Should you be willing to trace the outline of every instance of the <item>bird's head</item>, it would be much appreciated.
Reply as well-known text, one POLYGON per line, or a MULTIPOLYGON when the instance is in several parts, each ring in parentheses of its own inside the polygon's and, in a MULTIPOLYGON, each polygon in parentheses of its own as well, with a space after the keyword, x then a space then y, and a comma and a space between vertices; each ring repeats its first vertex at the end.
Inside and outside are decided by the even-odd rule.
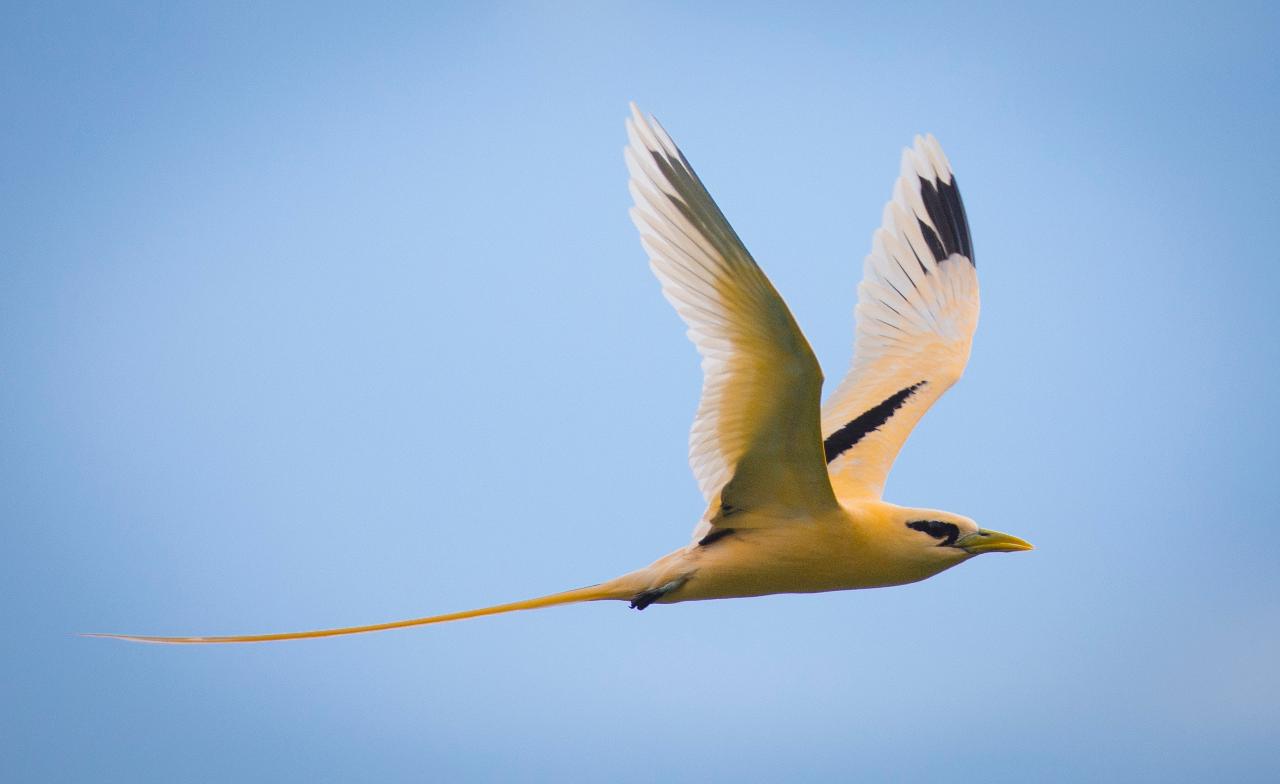
POLYGON ((895 537, 900 545, 910 549, 918 558, 956 562, 978 554, 993 552, 1011 552, 1034 549, 1031 544, 1017 537, 1000 532, 981 528, 971 518, 936 510, 897 508, 892 520, 899 528, 895 537))

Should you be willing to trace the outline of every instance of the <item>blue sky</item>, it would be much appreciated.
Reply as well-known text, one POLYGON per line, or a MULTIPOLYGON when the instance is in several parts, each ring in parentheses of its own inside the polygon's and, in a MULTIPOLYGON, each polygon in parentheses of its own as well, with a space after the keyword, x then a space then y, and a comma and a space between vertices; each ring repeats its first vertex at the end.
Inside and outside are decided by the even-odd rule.
POLYGON ((186 5, 9 4, 0 34, 0 515, 4 527, 0 774, 7 780, 553 781, 596 780, 1275 781, 1280 721, 1280 604, 1275 551, 1279 250, 1276 242, 1280 17, 1270 4, 926 5, 620 4, 186 5), (72 632, 235 633, 364 623, 474 607, 592 583, 644 564, 684 542, 703 507, 684 457, 700 383, 696 355, 652 277, 626 212, 623 117, 630 99, 662 119, 796 314, 834 384, 849 362, 856 281, 904 146, 919 131, 937 134, 957 170, 971 220, 985 307, 968 373, 912 435, 887 486, 889 501, 954 510, 1037 543, 1035 553, 982 557, 924 583, 887 590, 654 607, 641 615, 609 602, 402 632, 283 645, 172 649, 81 639, 72 632))

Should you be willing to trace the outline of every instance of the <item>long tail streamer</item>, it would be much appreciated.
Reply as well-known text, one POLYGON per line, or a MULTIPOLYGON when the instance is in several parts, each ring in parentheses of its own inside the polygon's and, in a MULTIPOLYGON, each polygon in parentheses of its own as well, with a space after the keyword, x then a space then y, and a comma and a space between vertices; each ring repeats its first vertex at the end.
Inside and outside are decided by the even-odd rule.
POLYGON ((117 639, 142 643, 169 644, 199 644, 252 643, 348 635, 449 622, 484 616, 572 603, 618 598, 617 593, 605 583, 531 599, 454 613, 368 625, 306 631, 250 635, 176 637, 94 633, 86 633, 81 636, 117 639))

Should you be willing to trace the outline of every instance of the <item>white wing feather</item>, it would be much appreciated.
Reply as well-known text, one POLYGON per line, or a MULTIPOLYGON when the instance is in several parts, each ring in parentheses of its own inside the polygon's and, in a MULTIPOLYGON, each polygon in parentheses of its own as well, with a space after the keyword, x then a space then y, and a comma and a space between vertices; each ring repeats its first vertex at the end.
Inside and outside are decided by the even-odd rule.
POLYGON ((634 205, 631 214, 664 294, 688 326, 688 333, 701 355, 704 380, 701 399, 690 435, 690 465, 709 508, 695 535, 738 511, 751 510, 766 513, 735 518, 732 525, 762 525, 768 520, 813 513, 836 505, 822 456, 819 408, 822 377, 816 358, 784 302, 752 258, 682 154, 656 120, 642 116, 633 104, 627 127, 630 144, 625 151, 634 205))
POLYGON ((824 447, 835 492, 840 499, 880 498, 891 465, 920 416, 964 373, 979 315, 979 292, 967 221, 952 168, 935 139, 916 137, 914 147, 903 152, 901 171, 866 260, 855 313, 855 346, 852 367, 822 409, 824 447))

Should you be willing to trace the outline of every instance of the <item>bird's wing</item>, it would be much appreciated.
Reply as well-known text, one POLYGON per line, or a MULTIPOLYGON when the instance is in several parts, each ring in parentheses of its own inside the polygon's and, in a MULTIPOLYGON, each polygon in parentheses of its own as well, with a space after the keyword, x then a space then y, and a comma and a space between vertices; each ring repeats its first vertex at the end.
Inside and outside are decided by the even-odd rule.
POLYGON ((864 263, 855 316, 855 343, 852 367, 821 410, 825 454, 836 495, 841 499, 880 498, 888 472, 904 442, 923 413, 961 376, 967 362, 979 312, 979 288, 967 220, 954 174, 936 139, 916 137, 913 148, 904 150, 900 175, 864 263))
POLYGON ((752 258, 679 149, 654 118, 642 116, 633 104, 627 124, 629 144, 625 151, 634 203, 631 214, 664 294, 688 325, 688 334, 701 355, 704 378, 701 398, 690 436, 690 464, 709 507, 694 536, 716 525, 749 527, 837 507, 824 464, 819 419, 822 374, 816 358, 781 297, 752 258), (748 510, 762 515, 741 515, 748 510))

